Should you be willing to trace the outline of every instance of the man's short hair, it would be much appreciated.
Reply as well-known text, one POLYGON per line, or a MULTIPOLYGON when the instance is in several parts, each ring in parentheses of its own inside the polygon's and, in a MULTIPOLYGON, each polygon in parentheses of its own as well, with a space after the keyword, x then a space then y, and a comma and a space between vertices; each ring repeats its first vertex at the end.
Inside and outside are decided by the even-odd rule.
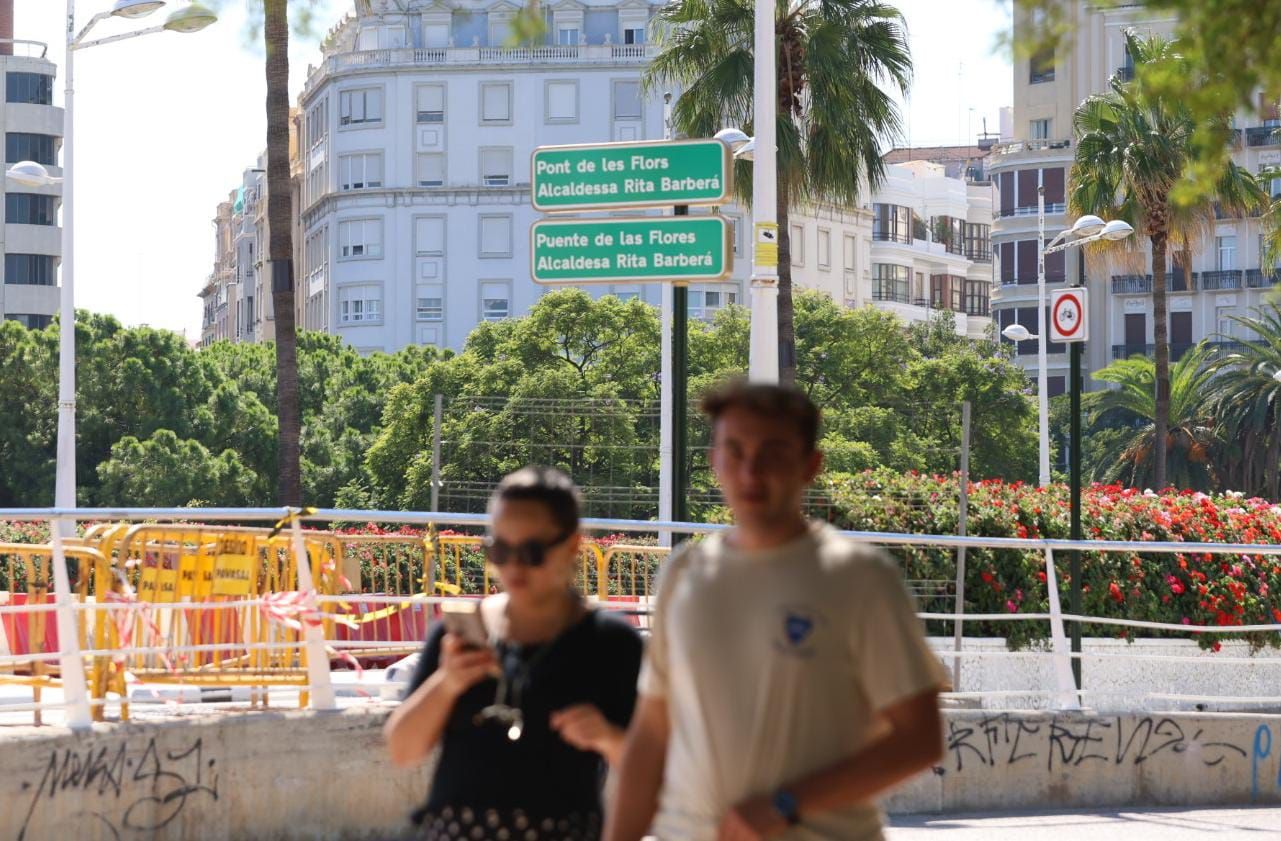
POLYGON ((808 452, 813 452, 817 448, 821 411, 807 395, 794 387, 755 383, 738 379, 729 381, 714 388, 702 398, 700 408, 713 424, 726 412, 732 409, 740 408, 761 416, 785 418, 794 424, 808 452))

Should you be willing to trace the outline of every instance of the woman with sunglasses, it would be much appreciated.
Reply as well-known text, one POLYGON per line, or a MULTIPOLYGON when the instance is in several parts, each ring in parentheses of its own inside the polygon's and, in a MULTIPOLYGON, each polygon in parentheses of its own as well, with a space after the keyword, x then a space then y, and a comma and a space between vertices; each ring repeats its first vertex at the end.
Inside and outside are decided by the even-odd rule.
POLYGON ((642 647, 638 634, 624 620, 590 609, 573 585, 580 564, 579 492, 567 475, 550 467, 527 467, 503 478, 490 500, 491 531, 484 543, 487 560, 496 571, 504 592, 484 598, 479 608, 491 646, 471 646, 439 625, 431 631, 404 700, 387 722, 385 733, 394 763, 407 767, 422 762, 439 744, 441 751, 426 805, 415 814, 428 840, 461 839, 488 841, 596 841, 602 830, 602 785, 606 768, 621 755, 625 731, 634 707, 642 647))

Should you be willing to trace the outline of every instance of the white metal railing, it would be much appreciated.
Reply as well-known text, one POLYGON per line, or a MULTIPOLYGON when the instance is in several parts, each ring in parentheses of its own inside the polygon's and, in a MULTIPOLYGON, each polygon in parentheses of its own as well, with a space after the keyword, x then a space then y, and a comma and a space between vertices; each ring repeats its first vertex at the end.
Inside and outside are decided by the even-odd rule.
POLYGON ((377 67, 457 65, 462 64, 495 65, 565 63, 588 63, 643 62, 657 53, 653 44, 584 44, 580 45, 555 45, 520 47, 488 46, 455 46, 424 48, 395 48, 346 52, 328 56, 310 75, 305 86, 306 91, 313 90, 325 77, 344 70, 377 67))
MULTIPOLYGON (((1073 622, 1191 634, 1281 633, 1281 624, 1214 626, 1165 623, 1064 613, 1061 605, 1053 553, 1065 551, 1212 554, 1281 556, 1281 545, 1085 540, 1081 541, 846 531, 843 535, 873 545, 1038 551, 1044 553, 1049 612, 1042 613, 967 614, 959 601, 952 612, 921 612, 921 619, 955 622, 1048 622, 1050 629, 1050 652, 953 650, 939 655, 944 659, 1047 656, 1053 660, 1053 686, 1041 688, 946 693, 952 697, 1048 696, 1059 709, 1079 708, 1085 698, 1115 696, 1116 691, 1077 689, 1071 669, 1072 659, 1136 655, 1071 652, 1064 623, 1073 622)), ((54 612, 59 624, 59 652, 0 656, 0 665, 60 661, 65 698, 60 702, 0 705, 0 711, 65 708, 72 727, 87 721, 89 707, 109 702, 89 699, 84 690, 83 658, 100 656, 169 655, 233 649, 240 652, 306 648, 311 706, 321 710, 335 707, 329 667, 329 651, 377 650, 390 648, 386 641, 324 640, 317 624, 308 624, 304 642, 234 642, 179 646, 142 646, 114 649, 81 649, 73 627, 78 612, 216 609, 268 606, 264 597, 197 603, 73 602, 66 576, 55 574, 55 604, 0 605, 0 615, 54 612)), ((339 509, 225 508, 133 508, 47 509, 0 509, 0 520, 49 521, 55 534, 61 521, 180 521, 184 523, 269 522, 290 517, 294 557, 304 557, 302 520, 416 525, 483 527, 488 515, 339 509)), ((325 605, 358 600, 366 605, 434 605, 456 600, 452 597, 420 595, 317 595, 306 564, 298 564, 300 589, 308 610, 325 615, 325 605)), ((724 525, 611 519, 585 519, 584 530, 609 533, 706 534, 725 529, 724 525)), ((1265 696, 1212 696, 1172 693, 1145 693, 1144 698, 1172 701, 1281 704, 1281 692, 1265 696)), ((642 614, 650 610, 646 602, 604 601, 602 605, 642 614)), ((1208 662, 1198 656, 1145 654, 1142 659, 1166 662, 1208 662)), ((60 541, 54 540, 54 573, 65 562, 60 541)), ((1222 657, 1210 662, 1230 664, 1258 661, 1248 658, 1222 657)))

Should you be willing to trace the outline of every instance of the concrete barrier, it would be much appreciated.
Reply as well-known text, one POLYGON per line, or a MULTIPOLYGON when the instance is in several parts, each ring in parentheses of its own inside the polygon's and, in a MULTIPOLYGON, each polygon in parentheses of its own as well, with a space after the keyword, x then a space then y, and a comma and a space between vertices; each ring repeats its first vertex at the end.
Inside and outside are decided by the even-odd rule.
MULTIPOLYGON (((334 713, 258 712, 179 718, 158 722, 96 725, 93 732, 77 736, 54 728, 0 732, 0 838, 34 841, 71 838, 87 841, 139 841, 143 839, 209 839, 213 841, 260 841, 393 839, 406 834, 408 812, 425 797, 430 771, 398 772, 386 760, 380 728, 390 706, 371 704, 334 713)), ((1281 804, 1281 716, 1237 714, 1108 714, 947 711, 944 763, 908 783, 883 804, 894 813, 1159 805, 1281 804)))

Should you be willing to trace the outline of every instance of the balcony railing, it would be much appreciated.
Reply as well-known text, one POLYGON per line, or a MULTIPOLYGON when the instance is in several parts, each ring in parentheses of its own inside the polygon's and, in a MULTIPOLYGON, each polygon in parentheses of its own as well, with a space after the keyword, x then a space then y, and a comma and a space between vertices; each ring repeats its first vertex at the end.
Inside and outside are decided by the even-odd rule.
POLYGON ((1210 291, 1219 290, 1242 289, 1243 274, 1242 270, 1222 270, 1220 271, 1209 271, 1200 273, 1201 277, 1201 288, 1210 291))
POLYGON ((1166 272, 1167 291, 1174 292, 1192 292, 1198 288, 1198 273, 1186 273, 1182 267, 1173 267, 1166 272))
POLYGON ((1071 147, 1071 139, 1050 140, 1039 140, 1018 141, 994 146, 991 153, 994 156, 1008 155, 1024 152, 1066 149, 1071 147))
POLYGON ((305 91, 313 90, 328 75, 350 69, 369 67, 383 67, 467 65, 579 64, 643 63, 658 53, 654 44, 586 44, 582 45, 556 45, 525 47, 462 47, 404 48, 356 51, 331 55, 309 74, 305 91))
MULTIPOLYGON (((1117 344, 1112 346, 1112 359, 1125 359, 1135 356, 1153 356, 1155 352, 1155 344, 1117 344)), ((1244 342, 1232 340, 1213 340, 1204 342, 1211 350, 1224 353, 1241 351, 1245 346, 1244 342)), ((1173 343, 1169 344, 1171 361, 1176 361, 1199 343, 1173 343)))
POLYGON ((978 263, 991 263, 993 258, 990 250, 979 250, 967 249, 965 255, 970 261, 978 263))
POLYGON ((1261 269, 1248 269, 1245 274, 1245 287, 1254 289, 1269 288, 1281 282, 1281 272, 1274 270, 1265 271, 1261 269))
POLYGON ((1152 292, 1152 277, 1148 275, 1126 274, 1128 275, 1112 275, 1112 292, 1123 294, 1148 293, 1152 292))
MULTIPOLYGON (((1038 213, 1038 205, 1031 205, 1012 208, 998 209, 995 214, 997 218, 1022 217, 1035 217, 1038 213)), ((1066 202, 1045 203, 1045 211, 1046 215, 1062 214, 1066 213, 1066 202)))
POLYGON ((1253 127, 1246 129, 1246 144, 1251 147, 1281 145, 1281 126, 1265 127, 1253 127))

